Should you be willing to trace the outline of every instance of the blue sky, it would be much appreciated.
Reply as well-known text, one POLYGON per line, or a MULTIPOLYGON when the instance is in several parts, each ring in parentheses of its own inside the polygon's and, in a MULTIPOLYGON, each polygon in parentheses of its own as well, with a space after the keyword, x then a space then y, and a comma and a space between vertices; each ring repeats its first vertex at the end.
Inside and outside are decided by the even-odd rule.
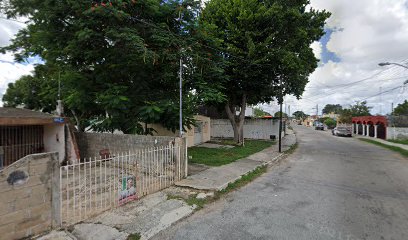
MULTIPOLYGON (((321 63, 325 64, 329 62, 329 60, 335 62, 340 62, 341 60, 335 53, 328 50, 327 45, 330 40, 332 33, 337 30, 335 30, 328 28, 326 28, 325 31, 326 32, 324 36, 321 38, 320 42, 322 45, 322 50, 320 58, 321 62, 321 63)), ((340 31, 342 30, 338 30, 336 31, 340 31)))

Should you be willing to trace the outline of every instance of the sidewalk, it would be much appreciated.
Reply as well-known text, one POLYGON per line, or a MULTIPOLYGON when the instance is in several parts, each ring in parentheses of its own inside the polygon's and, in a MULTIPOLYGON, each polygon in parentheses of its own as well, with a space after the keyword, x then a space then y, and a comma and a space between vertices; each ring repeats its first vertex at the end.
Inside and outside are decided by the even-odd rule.
MULTIPOLYGON (((278 152, 278 143, 260 152, 254 154, 246 158, 238 160, 232 163, 218 167, 213 167, 186 178, 181 181, 176 183, 177 186, 209 191, 217 191, 225 189, 228 185, 230 183, 234 182, 249 172, 250 172, 263 165, 271 163, 279 159, 279 157, 283 154, 278 152)), ((292 145, 296 143, 296 137, 293 131, 288 129, 287 135, 282 139, 282 151, 288 150, 292 145)))
MULTIPOLYGON (((77 224, 71 228, 64 231, 54 231, 37 239, 44 240, 111 240, 116 239, 120 240, 135 239, 139 238, 130 238, 131 234, 138 234, 142 240, 149 239, 161 231, 166 229, 178 221, 187 217, 193 213, 197 206, 195 205, 190 206, 184 201, 180 199, 173 199, 173 196, 181 196, 185 199, 192 197, 197 199, 206 197, 211 195, 211 191, 217 191, 223 189, 233 182, 260 166, 268 164, 278 160, 284 153, 278 153, 278 143, 269 148, 245 158, 224 166, 210 168, 189 177, 179 182, 174 186, 153 194, 147 196, 138 201, 129 203, 119 208, 113 209, 93 218, 77 224)), ((288 134, 282 139, 282 151, 288 150, 292 145, 296 143, 296 137, 293 131, 288 129, 288 134)))
POLYGON ((398 147, 408 151, 408 145, 400 144, 387 141, 382 139, 370 137, 358 135, 353 135, 354 137, 359 138, 367 139, 379 142, 380 143, 387 145, 392 146, 398 147))

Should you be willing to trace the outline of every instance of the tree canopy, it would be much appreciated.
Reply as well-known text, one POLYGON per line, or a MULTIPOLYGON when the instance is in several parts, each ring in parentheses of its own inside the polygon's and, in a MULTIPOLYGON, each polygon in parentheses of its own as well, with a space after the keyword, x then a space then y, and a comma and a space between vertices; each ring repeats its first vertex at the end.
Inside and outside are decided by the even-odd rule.
POLYGON ((398 105, 395 109, 394 109, 392 114, 398 116, 404 115, 408 115, 408 102, 406 99, 403 103, 399 104, 398 105))
POLYGON ((23 104, 27 108, 51 112, 50 105, 57 101, 58 81, 61 80, 61 95, 67 114, 76 119, 77 125, 90 124, 95 130, 104 131, 122 130, 126 133, 141 132, 140 122, 160 122, 173 131, 178 124, 178 105, 179 99, 178 84, 180 57, 185 68, 183 72, 184 119, 187 124, 191 123, 194 103, 209 100, 215 102, 223 100, 223 95, 218 91, 216 82, 223 71, 208 55, 215 55, 211 49, 202 49, 196 42, 206 43, 206 38, 201 33, 205 28, 197 25, 197 18, 200 7, 200 1, 188 0, 184 1, 138 0, 98 1, 80 0, 76 1, 30 0, 11 0, 4 4, 3 11, 11 18, 22 16, 29 17, 28 25, 17 34, 10 46, 0 49, 4 51, 14 51, 16 60, 23 61, 30 56, 39 56, 45 61, 44 66, 37 66, 33 77, 26 76, 10 86, 3 98, 7 105, 11 106, 23 104), (32 99, 31 86, 37 96, 32 99), (196 94, 190 94, 194 88, 196 94))
POLYGON ((220 49, 221 61, 226 78, 222 83, 224 87, 221 92, 227 97, 224 106, 234 130, 234 140, 242 143, 243 135, 242 131, 246 105, 251 104, 265 103, 276 99, 281 103, 284 95, 293 95, 297 97, 301 96, 308 81, 308 77, 317 67, 317 60, 310 45, 324 34, 324 23, 330 15, 327 11, 318 11, 308 6, 309 0, 288 1, 284 0, 270 0, 266 1, 248 0, 211 0, 206 5, 200 19, 201 25, 208 26, 206 33, 214 37, 214 47, 220 49), (236 115, 236 108, 240 109, 240 113, 236 115))
POLYGON ((296 119, 299 120, 307 118, 308 115, 306 114, 302 111, 297 111, 295 112, 291 115, 295 116, 296 119))
POLYGON ((343 108, 342 107, 340 104, 326 104, 322 111, 323 114, 329 114, 331 113, 340 114, 343 108))
POLYGON ((363 116, 371 116, 370 111, 372 107, 367 106, 367 102, 365 101, 361 101, 363 102, 357 102, 356 104, 352 105, 350 105, 350 108, 347 108, 342 110, 338 120, 338 122, 345 123, 351 123, 352 121, 352 117, 363 116))
POLYGON ((254 107, 253 109, 254 113, 254 117, 258 117, 271 116, 271 114, 258 107, 254 107))

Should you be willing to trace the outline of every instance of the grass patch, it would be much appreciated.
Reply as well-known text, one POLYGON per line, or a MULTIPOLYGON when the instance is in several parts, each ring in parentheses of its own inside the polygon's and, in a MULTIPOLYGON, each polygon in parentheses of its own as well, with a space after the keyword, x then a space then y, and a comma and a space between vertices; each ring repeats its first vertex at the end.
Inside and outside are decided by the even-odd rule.
POLYGON ((139 233, 133 233, 135 234, 130 234, 127 239, 128 240, 140 240, 141 236, 139 233))
POLYGON ((261 166, 259 167, 258 167, 254 170, 244 175, 239 179, 232 183, 228 184, 228 186, 224 189, 220 191, 216 192, 215 196, 219 196, 230 192, 234 190, 242 187, 246 185, 255 179, 260 176, 267 171, 267 166, 261 166))
POLYGON ((297 149, 298 145, 297 141, 295 144, 291 145, 291 147, 287 150, 284 151, 285 154, 291 154, 297 149))
POLYGON ((397 152, 401 154, 402 156, 407 157, 408 157, 408 151, 399 147, 387 145, 376 141, 374 140, 369 139, 359 138, 359 140, 370 143, 386 148, 395 152, 397 152))
MULTIPOLYGON (((271 146, 276 143, 273 141, 251 140, 245 140, 245 146, 236 146, 233 148, 228 149, 220 148, 222 149, 217 149, 198 147, 191 147, 188 151, 188 155, 192 157, 188 162, 193 163, 204 164, 210 166, 219 166, 231 163, 239 159, 247 157, 253 154, 271 146)), ((229 140, 223 141, 218 144, 224 144, 229 140)))
POLYGON ((188 205, 193 206, 191 205, 196 205, 196 210, 202 209, 206 204, 213 202, 219 199, 224 195, 246 185, 267 171, 267 166, 262 166, 258 167, 254 170, 244 175, 239 179, 232 183, 228 184, 228 186, 223 190, 215 192, 213 197, 209 197, 204 199, 197 199, 196 196, 198 195, 191 196, 187 199, 184 198, 180 196, 172 195, 168 195, 168 199, 173 199, 184 200, 188 205))
POLYGON ((403 139, 405 140, 387 140, 387 141, 400 144, 408 145, 408 139, 403 139))

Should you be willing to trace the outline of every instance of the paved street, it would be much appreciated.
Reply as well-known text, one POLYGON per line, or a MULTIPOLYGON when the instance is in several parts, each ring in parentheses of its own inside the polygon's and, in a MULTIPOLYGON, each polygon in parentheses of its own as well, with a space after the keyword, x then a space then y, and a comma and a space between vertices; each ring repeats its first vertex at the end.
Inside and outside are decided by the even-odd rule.
POLYGON ((327 131, 323 132, 300 126, 294 126, 297 132, 299 145, 298 150, 278 166, 271 167, 268 172, 250 184, 229 195, 224 199, 212 204, 157 236, 153 239, 256 239, 334 239, 338 240, 375 239, 392 239, 399 240, 408 239, 408 159, 402 157, 398 154, 371 144, 362 142, 357 139, 334 137, 327 131))

